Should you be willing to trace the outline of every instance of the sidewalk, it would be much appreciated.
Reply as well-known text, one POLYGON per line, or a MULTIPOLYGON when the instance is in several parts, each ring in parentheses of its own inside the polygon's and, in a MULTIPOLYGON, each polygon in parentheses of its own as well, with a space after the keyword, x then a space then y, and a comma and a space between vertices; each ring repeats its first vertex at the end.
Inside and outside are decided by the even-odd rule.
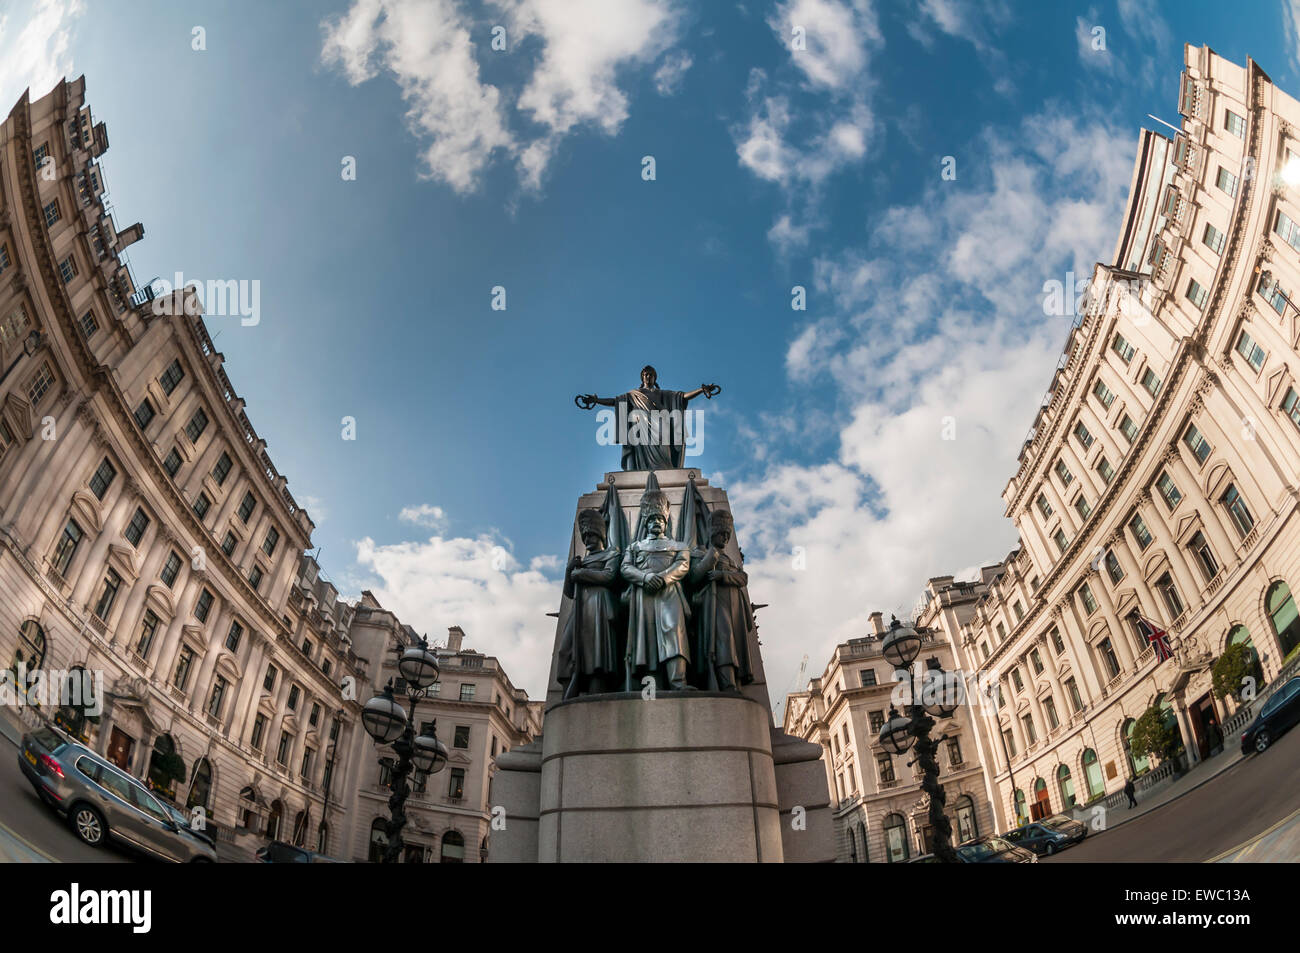
POLYGON ((1300 855, 1300 810, 1293 813, 1257 836, 1234 848, 1207 861, 1211 863, 1294 863, 1300 855))

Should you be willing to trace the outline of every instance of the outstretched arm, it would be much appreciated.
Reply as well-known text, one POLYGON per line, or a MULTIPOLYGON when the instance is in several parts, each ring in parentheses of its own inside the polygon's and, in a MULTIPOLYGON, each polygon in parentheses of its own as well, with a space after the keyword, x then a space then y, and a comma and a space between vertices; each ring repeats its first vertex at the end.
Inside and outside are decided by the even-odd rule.
POLYGON ((702 395, 709 399, 721 392, 720 386, 713 384, 702 384, 700 388, 683 394, 683 399, 684 403, 688 403, 695 398, 702 395))
POLYGON ((617 402, 617 398, 602 398, 594 394, 588 394, 584 395, 577 395, 574 399, 575 404, 581 409, 588 410, 597 405, 613 407, 617 402))

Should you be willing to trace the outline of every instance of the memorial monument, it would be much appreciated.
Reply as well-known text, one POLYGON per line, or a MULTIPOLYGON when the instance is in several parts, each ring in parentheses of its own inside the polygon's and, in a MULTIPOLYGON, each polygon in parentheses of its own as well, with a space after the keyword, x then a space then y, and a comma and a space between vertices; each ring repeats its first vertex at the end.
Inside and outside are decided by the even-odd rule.
POLYGON ((754 609, 726 494, 684 463, 688 432, 687 405, 701 395, 710 400, 722 390, 711 383, 689 392, 661 390, 653 366, 641 372, 641 387, 614 398, 578 395, 579 408, 613 407, 619 422, 622 470, 609 473, 577 502, 561 599, 541 738, 497 758, 492 804, 505 810, 490 839, 489 862, 821 862, 835 859, 830 798, 820 747, 784 734, 773 724, 754 609))

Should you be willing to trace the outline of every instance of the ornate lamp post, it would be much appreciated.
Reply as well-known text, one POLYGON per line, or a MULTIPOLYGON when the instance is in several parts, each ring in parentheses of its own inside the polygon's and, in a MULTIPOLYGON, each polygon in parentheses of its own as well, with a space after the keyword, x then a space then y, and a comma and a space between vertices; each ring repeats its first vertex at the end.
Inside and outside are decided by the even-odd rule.
POLYGON ((943 786, 938 783, 939 768, 937 758, 939 743, 944 738, 934 739, 930 735, 938 720, 950 717, 958 706, 960 676, 942 671, 935 659, 930 659, 920 691, 910 667, 919 654, 923 641, 922 635, 913 627, 893 619, 882 646, 882 655, 898 671, 906 671, 912 688, 910 699, 903 716, 891 705, 889 716, 879 733, 880 744, 893 754, 905 754, 915 743, 917 762, 923 771, 922 789, 928 797, 928 815, 933 834, 935 856, 942 862, 955 863, 959 860, 951 843, 951 823, 944 811, 946 797, 943 786))
POLYGON ((410 712, 406 714, 394 698, 392 679, 388 682, 382 694, 373 697, 363 708, 361 719, 366 732, 380 745, 391 745, 399 760, 393 771, 389 804, 391 817, 386 827, 387 845, 383 858, 384 863, 398 863, 403 845, 401 833, 407 821, 404 806, 411 790, 407 780, 412 771, 424 777, 441 771, 447 760, 447 748, 436 737, 436 719, 432 724, 429 734, 415 735, 415 711, 418 702, 426 697, 440 675, 437 654, 429 649, 427 639, 421 638, 419 644, 408 646, 401 654, 397 668, 409 686, 410 712))

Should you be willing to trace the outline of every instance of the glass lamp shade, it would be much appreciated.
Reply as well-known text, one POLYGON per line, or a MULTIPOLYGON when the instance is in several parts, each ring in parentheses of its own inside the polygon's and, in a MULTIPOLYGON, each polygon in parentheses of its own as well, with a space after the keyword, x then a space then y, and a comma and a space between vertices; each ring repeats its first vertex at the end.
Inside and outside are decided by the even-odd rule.
POLYGON ((438 773, 446 764, 448 752, 444 744, 436 738, 436 734, 422 734, 414 740, 414 748, 411 756, 413 764, 417 770, 429 775, 438 773))
POLYGON ((923 677, 921 699, 925 712, 935 718, 948 718, 960 707, 963 690, 963 683, 959 673, 935 669, 928 669, 923 677))
POLYGON ((881 649, 882 655, 896 669, 904 669, 909 667, 919 654, 922 643, 922 637, 912 625, 904 625, 894 618, 889 631, 884 638, 881 649))
POLYGON ((439 665, 436 653, 429 649, 426 640, 421 639, 419 644, 410 646, 403 651, 398 663, 399 672, 407 683, 419 689, 427 688, 439 679, 439 665))
POLYGON ((387 687, 382 694, 374 697, 364 706, 361 717, 363 726, 369 735, 379 744, 390 744, 398 739, 406 728, 407 718, 401 707, 393 698, 391 687, 387 687))
POLYGON ((894 714, 882 727, 879 734, 880 742, 890 753, 900 755, 906 753, 914 743, 915 739, 911 731, 912 718, 894 714))

